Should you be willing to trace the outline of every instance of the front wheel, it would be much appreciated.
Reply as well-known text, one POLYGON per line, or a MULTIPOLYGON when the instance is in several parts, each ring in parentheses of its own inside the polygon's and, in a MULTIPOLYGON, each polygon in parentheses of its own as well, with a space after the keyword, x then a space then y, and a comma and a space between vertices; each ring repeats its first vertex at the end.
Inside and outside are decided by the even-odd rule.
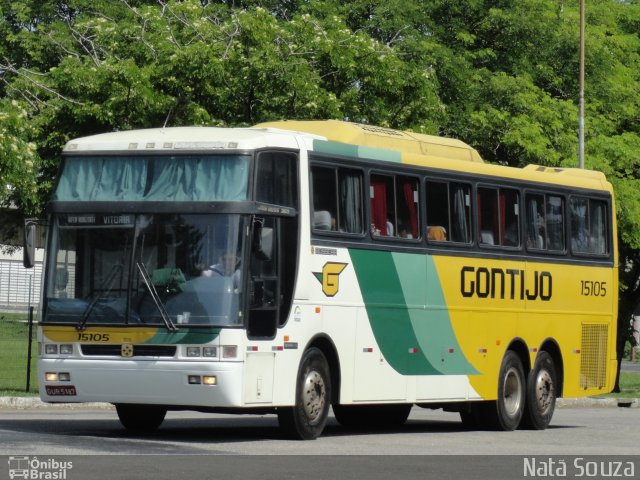
POLYGON ((498 399, 494 402, 490 402, 485 405, 487 415, 486 416, 487 423, 490 429, 509 431, 516 429, 519 425, 523 416, 525 404, 525 379, 523 366, 521 360, 514 351, 508 350, 503 358, 499 373, 498 384, 498 399))
POLYGON ((331 384, 328 363, 323 353, 315 347, 306 351, 301 361, 296 384, 296 390, 295 407, 280 407, 277 411, 279 423, 284 432, 291 438, 305 440, 315 439, 322 433, 327 421, 331 400, 331 384))
POLYGON ((544 430, 549 424, 554 412, 557 395, 557 379, 555 367, 553 360, 550 354, 545 351, 540 351, 537 356, 534 367, 528 375, 526 391, 526 403, 525 412, 523 418, 523 427, 536 430, 544 430))
POLYGON ((121 424, 128 430, 141 433, 154 431, 161 425, 164 420, 167 410, 166 408, 153 405, 142 405, 116 404, 115 407, 121 424))

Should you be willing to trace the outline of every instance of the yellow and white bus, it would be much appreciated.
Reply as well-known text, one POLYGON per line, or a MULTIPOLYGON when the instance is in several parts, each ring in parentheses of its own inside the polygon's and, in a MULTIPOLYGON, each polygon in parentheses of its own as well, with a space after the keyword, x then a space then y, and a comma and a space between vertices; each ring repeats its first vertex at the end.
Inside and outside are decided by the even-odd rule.
POLYGON ((41 399, 47 402, 111 402, 125 428, 136 430, 156 429, 170 410, 277 414, 282 428, 293 438, 313 439, 322 433, 332 406, 337 421, 345 425, 399 425, 405 422, 413 405, 457 411, 468 426, 506 430, 548 427, 557 398, 605 393, 612 389, 616 366, 617 263, 613 190, 602 174, 591 171, 530 166, 521 169, 485 164, 475 150, 460 141, 337 121, 283 121, 236 129, 183 127, 110 133, 72 140, 67 145, 49 212, 45 284, 39 328, 39 379, 41 399))

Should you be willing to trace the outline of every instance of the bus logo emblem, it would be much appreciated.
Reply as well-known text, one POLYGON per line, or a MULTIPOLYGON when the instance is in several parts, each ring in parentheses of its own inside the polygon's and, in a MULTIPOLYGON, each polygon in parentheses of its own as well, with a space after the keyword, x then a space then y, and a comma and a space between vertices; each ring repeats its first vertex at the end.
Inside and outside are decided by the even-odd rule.
POLYGON ((132 357, 134 353, 133 345, 131 344, 126 343, 126 344, 121 345, 121 356, 124 357, 132 357))
POLYGON ((343 270, 347 267, 348 263, 327 262, 323 267, 322 272, 313 272, 313 273, 317 280, 321 283, 323 292, 326 296, 331 297, 335 296, 339 290, 339 276, 343 270))

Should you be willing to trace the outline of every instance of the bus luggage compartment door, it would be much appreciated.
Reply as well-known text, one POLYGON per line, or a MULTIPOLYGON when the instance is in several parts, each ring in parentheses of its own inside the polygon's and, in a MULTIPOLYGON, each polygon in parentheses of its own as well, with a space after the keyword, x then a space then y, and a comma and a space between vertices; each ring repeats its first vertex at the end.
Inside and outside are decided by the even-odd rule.
POLYGON ((253 353, 249 352, 246 359, 245 368, 244 397, 246 404, 272 403, 273 398, 273 377, 275 353, 253 353))

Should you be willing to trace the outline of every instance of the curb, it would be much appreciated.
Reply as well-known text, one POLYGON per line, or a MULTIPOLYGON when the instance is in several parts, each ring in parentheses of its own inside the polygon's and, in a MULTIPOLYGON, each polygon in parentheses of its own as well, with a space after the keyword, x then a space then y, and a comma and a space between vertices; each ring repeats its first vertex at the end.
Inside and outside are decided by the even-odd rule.
POLYGON ((556 406, 559 408, 612 408, 616 407, 625 408, 638 408, 640 405, 640 399, 636 398, 601 398, 581 397, 579 398, 563 398, 557 399, 556 406))
MULTIPOLYGON (((107 409, 114 409, 113 405, 109 403, 100 403, 96 402, 86 403, 54 403, 56 404, 42 402, 38 397, 0 397, 0 409, 107 409)), ((557 408, 565 409, 576 408, 640 408, 640 399, 636 398, 595 398, 583 397, 581 398, 563 398, 557 399, 556 404, 557 408)))
POLYGON ((114 409, 114 405, 107 403, 100 403, 96 402, 86 403, 47 403, 43 402, 37 397, 0 397, 0 409, 17 409, 21 410, 32 409, 114 409))

